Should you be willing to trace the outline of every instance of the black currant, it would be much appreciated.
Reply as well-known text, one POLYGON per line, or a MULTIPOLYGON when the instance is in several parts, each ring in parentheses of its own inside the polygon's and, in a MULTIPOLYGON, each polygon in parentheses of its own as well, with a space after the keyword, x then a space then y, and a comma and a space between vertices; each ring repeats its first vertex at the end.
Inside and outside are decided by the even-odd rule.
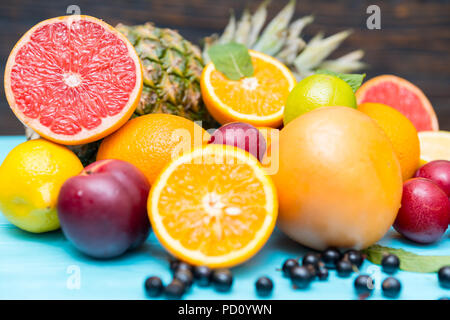
POLYGON ((362 264, 364 260, 364 258, 360 251, 353 250, 349 250, 345 252, 343 256, 343 259, 347 260, 353 265, 359 268, 362 264))
POLYGON ((354 283, 354 286, 357 294, 360 295, 370 295, 374 288, 374 283, 371 277, 367 275, 360 275, 355 279, 354 283))
POLYGON ((213 285, 216 290, 221 292, 225 292, 230 290, 233 282, 233 277, 231 271, 227 269, 218 269, 220 270, 215 270, 212 275, 212 281, 213 285))
POLYGON ((185 262, 181 261, 178 262, 178 263, 172 271, 175 273, 176 272, 182 270, 187 270, 193 273, 193 266, 185 262))
POLYGON ((328 277, 329 273, 327 268, 323 266, 319 266, 319 268, 317 270, 316 274, 319 280, 323 281, 328 279, 328 277))
POLYGON ((328 248, 322 253, 321 258, 322 261, 328 269, 332 269, 336 268, 337 261, 338 262, 341 258, 341 253, 335 248, 328 248))
POLYGON ((306 267, 302 266, 296 266, 291 269, 290 274, 293 285, 297 288, 303 289, 308 287, 313 278, 311 272, 306 267))
POLYGON ((181 281, 177 279, 173 279, 171 283, 170 283, 164 288, 164 292, 165 296, 169 299, 180 299, 183 295, 185 291, 185 286, 181 281))
POLYGON ((394 298, 398 296, 401 290, 401 285, 400 281, 393 277, 388 277, 383 281, 382 286, 382 290, 383 294, 387 297, 394 298))
POLYGON ((315 268, 319 267, 320 257, 318 254, 314 253, 308 253, 303 257, 302 264, 303 266, 310 265, 311 265, 315 268))
POLYGON ((169 267, 172 272, 174 272, 177 268, 180 262, 180 260, 175 259, 171 259, 169 262, 169 267))
POLYGON ((352 265, 349 261, 345 260, 341 260, 337 263, 336 267, 338 276, 341 277, 349 277, 353 271, 352 265))
POLYGON ((159 296, 162 292, 164 288, 162 281, 159 277, 153 276, 146 279, 144 284, 147 295, 151 297, 155 297, 159 296))
POLYGON ((382 270, 386 273, 391 274, 395 273, 398 269, 400 265, 400 261, 398 257, 396 255, 392 254, 388 254, 383 257, 381 262, 382 270))
POLYGON ((269 278, 265 276, 258 278, 255 284, 256 292, 257 290, 258 295, 262 296, 266 296, 270 295, 272 291, 274 286, 272 280, 269 278))
POLYGON ((450 289, 450 266, 445 266, 441 268, 440 268, 438 272, 438 278, 440 286, 444 288, 450 289))
POLYGON ((290 277, 290 272, 293 267, 299 266, 299 264, 297 260, 293 259, 287 259, 283 264, 282 269, 283 275, 286 277, 290 277))
POLYGON ((212 271, 209 267, 205 266, 198 266, 194 267, 194 277, 198 285, 204 287, 209 286, 211 279, 212 271))
POLYGON ((173 278, 178 280, 182 282, 187 290, 192 284, 193 282, 193 276, 192 272, 187 269, 177 269, 174 274, 174 276, 173 278))

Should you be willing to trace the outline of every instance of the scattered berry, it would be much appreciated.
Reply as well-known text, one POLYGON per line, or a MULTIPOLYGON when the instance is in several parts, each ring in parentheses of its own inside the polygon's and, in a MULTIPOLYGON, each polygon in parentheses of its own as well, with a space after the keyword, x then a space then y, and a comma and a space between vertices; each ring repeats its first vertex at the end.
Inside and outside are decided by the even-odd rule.
POLYGON ((349 261, 345 260, 341 260, 337 263, 336 267, 338 276, 341 277, 349 277, 353 271, 352 265, 349 261))
POLYGON ((322 253, 321 258, 322 261, 328 269, 332 269, 336 268, 337 261, 338 262, 341 258, 341 253, 335 248, 328 248, 322 253))
POLYGON ((299 264, 297 260, 293 259, 287 259, 283 264, 282 269, 283 275, 286 277, 290 277, 290 273, 292 269, 293 268, 299 266, 299 264))
POLYGON ((177 299, 181 298, 185 291, 185 286, 181 281, 177 279, 173 279, 172 282, 167 285, 164 290, 164 293, 168 299, 177 299))
POLYGON ((315 253, 308 253, 303 257, 302 264, 303 266, 310 265, 311 265, 315 268, 317 268, 319 264, 320 260, 320 256, 315 253))
POLYGON ((383 281, 382 286, 382 290, 383 294, 387 297, 394 298, 398 296, 401 290, 401 285, 400 281, 393 277, 388 277, 383 281))
POLYGON ((162 292, 164 288, 162 281, 159 277, 153 276, 146 279, 144 284, 147 295, 151 297, 155 297, 159 296, 162 292))
POLYGON ((360 295, 370 295, 374 288, 374 284, 372 279, 370 276, 366 275, 360 275, 355 279, 354 284, 355 289, 357 294, 360 295))
POLYGON ((395 273, 398 269, 400 264, 400 260, 399 259, 396 255, 392 254, 387 254, 389 255, 384 256, 381 262, 381 264, 382 268, 385 273, 391 274, 395 273))
POLYGON ((438 272, 438 278, 440 286, 444 288, 450 289, 450 266, 445 266, 441 268, 440 268, 438 272))
POLYGON ((175 271, 177 268, 180 262, 179 260, 175 259, 171 259, 169 263, 170 263, 170 266, 169 267, 172 272, 176 272, 175 271))
POLYGON ((233 282, 233 277, 231 271, 227 269, 218 269, 220 270, 215 270, 212 275, 212 282, 216 290, 221 292, 225 292, 230 290, 233 282))
POLYGON ((313 280, 316 277, 317 273, 317 268, 314 266, 310 264, 305 265, 303 266, 306 267, 310 273, 313 280))
POLYGON ((198 266, 194 267, 194 277, 198 285, 204 287, 209 286, 211 279, 212 271, 209 267, 205 266, 198 266))
POLYGON ((313 278, 310 272, 306 267, 302 266, 296 266, 291 269, 290 274, 293 285, 297 288, 303 289, 308 287, 313 278))
POLYGON ((349 250, 344 253, 343 259, 348 260, 350 263, 358 268, 360 268, 364 260, 364 258, 360 251, 353 250, 349 250))
POLYGON ((192 272, 186 269, 177 269, 174 274, 174 279, 176 279, 180 281, 184 284, 185 288, 189 288, 192 285, 193 281, 193 276, 192 272))
POLYGON ((185 262, 181 261, 180 260, 173 270, 174 273, 181 270, 187 270, 193 273, 193 266, 185 262))
POLYGON ((328 279, 328 277, 329 273, 327 268, 322 266, 318 266, 320 267, 318 268, 316 274, 319 280, 323 281, 328 279))
POLYGON ((269 278, 265 276, 263 276, 258 279, 255 284, 256 292, 257 290, 258 295, 262 296, 266 296, 270 295, 272 291, 274 286, 272 280, 269 278))

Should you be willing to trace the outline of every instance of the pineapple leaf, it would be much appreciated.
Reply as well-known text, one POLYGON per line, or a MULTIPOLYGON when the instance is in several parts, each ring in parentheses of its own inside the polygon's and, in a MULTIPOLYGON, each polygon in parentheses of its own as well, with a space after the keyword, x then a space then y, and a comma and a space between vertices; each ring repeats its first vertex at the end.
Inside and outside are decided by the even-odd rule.
POLYGON ((290 21, 294 13, 296 0, 291 0, 278 14, 268 25, 264 30, 260 38, 253 47, 254 50, 262 52, 270 55, 274 55, 280 51, 284 44, 286 40, 287 33, 287 29, 290 21))
POLYGON ((257 10, 253 15, 251 18, 251 28, 249 36, 248 35, 247 46, 250 48, 255 44, 267 18, 267 7, 270 2, 270 0, 264 0, 260 5, 257 10))
POLYGON ((250 55, 246 46, 234 42, 226 44, 218 44, 214 45, 208 50, 208 54, 214 64, 215 68, 224 74, 229 80, 239 80, 244 77, 249 77, 253 76, 254 70, 250 55))
POLYGON ((427 273, 437 272, 440 268, 446 265, 450 265, 450 256, 440 256, 418 255, 405 250, 401 249, 386 247, 379 245, 373 245, 368 248, 362 251, 366 254, 368 260, 376 264, 381 264, 382 257, 386 254, 393 254, 397 255, 400 260, 400 269, 405 271, 427 273))
POLYGON ((349 74, 339 73, 327 70, 320 69, 322 70, 316 70, 316 74, 323 74, 335 76, 343 80, 347 83, 349 84, 353 91, 354 92, 356 92, 361 85, 366 75, 367 74, 349 74))

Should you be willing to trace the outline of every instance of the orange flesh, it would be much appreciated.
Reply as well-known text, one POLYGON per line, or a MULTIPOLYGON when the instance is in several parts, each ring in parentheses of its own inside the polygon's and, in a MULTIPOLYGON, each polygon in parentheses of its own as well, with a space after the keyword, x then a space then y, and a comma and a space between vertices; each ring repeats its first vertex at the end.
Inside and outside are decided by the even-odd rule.
POLYGON ((170 176, 161 192, 158 204, 158 212, 167 231, 172 238, 180 241, 181 245, 187 249, 199 251, 210 257, 223 255, 245 247, 261 229, 267 215, 266 207, 266 196, 262 182, 255 177, 253 169, 247 164, 236 163, 232 164, 213 164, 214 155, 203 155, 203 164, 195 164, 195 160, 191 163, 180 165, 170 176))
POLYGON ((254 68, 254 76, 249 78, 244 78, 238 81, 229 80, 220 72, 216 70, 211 72, 210 82, 214 89, 215 95, 226 105, 232 107, 232 109, 240 113, 244 114, 264 116, 273 114, 280 110, 284 105, 290 90, 290 84, 283 72, 274 65, 252 55, 252 60, 254 68))

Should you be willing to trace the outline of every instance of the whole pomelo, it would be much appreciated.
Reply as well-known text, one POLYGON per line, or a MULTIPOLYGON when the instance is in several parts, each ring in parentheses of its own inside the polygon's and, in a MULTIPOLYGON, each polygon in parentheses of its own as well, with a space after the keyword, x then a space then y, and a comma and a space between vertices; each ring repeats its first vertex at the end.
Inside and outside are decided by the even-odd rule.
POLYGON ((306 77, 302 80, 293 88, 288 97, 285 108, 283 121, 285 125, 297 117, 303 114, 318 108, 326 106, 345 106, 357 109, 356 98, 352 89, 345 81, 335 76, 322 74, 317 74, 306 77))
POLYGON ((315 249, 323 249, 329 246, 361 248, 365 248, 382 238, 394 221, 400 205, 402 192, 402 177, 399 163, 389 139, 382 130, 371 118, 356 110, 345 107, 327 107, 312 111, 295 119, 281 130, 279 140, 279 170, 273 177, 279 196, 279 227, 286 235, 302 244, 315 249))

